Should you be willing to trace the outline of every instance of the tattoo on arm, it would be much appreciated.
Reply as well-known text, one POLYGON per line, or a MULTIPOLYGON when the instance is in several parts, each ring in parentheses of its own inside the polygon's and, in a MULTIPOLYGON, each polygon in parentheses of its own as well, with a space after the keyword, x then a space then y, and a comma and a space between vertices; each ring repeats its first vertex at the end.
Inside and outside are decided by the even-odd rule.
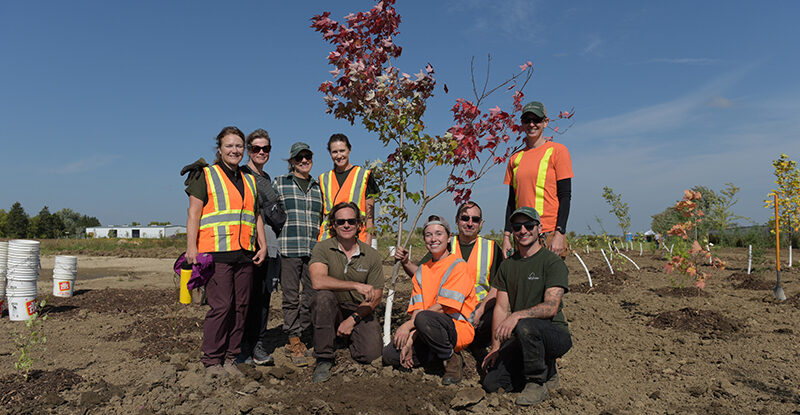
POLYGON ((563 287, 551 287, 545 291, 543 302, 527 310, 527 318, 552 318, 558 311, 564 291, 563 287))

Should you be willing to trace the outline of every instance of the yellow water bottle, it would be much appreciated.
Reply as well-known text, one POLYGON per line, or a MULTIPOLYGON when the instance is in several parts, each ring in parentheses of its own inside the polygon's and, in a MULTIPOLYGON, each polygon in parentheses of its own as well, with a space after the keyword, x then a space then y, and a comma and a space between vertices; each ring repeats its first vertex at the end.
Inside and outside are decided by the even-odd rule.
POLYGON ((179 302, 182 304, 191 304, 192 300, 192 295, 188 288, 188 283, 191 277, 192 271, 192 265, 185 261, 181 266, 180 282, 179 287, 179 302))

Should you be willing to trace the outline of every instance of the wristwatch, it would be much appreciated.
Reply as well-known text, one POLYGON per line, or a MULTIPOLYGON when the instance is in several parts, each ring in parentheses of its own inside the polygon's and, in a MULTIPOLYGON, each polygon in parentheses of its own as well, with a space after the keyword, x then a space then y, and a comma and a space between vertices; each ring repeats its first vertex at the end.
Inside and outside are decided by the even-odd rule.
POLYGON ((354 312, 351 315, 353 318, 355 322, 355 324, 358 324, 362 319, 360 315, 354 312))

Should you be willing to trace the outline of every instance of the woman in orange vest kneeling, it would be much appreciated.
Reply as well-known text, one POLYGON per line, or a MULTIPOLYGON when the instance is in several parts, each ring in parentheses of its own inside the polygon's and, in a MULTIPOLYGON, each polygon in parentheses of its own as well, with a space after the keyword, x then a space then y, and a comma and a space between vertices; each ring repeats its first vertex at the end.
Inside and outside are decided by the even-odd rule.
POLYGON ((206 368, 206 374, 213 376, 243 376, 234 362, 240 351, 255 264, 260 264, 266 256, 266 244, 262 218, 259 214, 255 179, 252 175, 241 172, 238 165, 244 156, 245 135, 237 127, 226 127, 216 136, 217 158, 213 166, 203 167, 201 175, 187 185, 186 192, 189 196, 186 260, 194 264, 199 253, 211 253, 214 260, 214 273, 205 286, 207 300, 210 307, 204 322, 201 360, 206 368), (256 236, 260 249, 256 253, 256 236))
MULTIPOLYGON (((475 292, 474 279, 469 276, 466 262, 457 255, 452 255, 447 248, 450 232, 449 225, 442 217, 431 215, 423 227, 424 242, 433 259, 418 267, 412 278, 413 289, 408 311, 412 318, 398 328, 392 340, 383 350, 383 364, 403 367, 409 369, 436 360, 444 361, 445 373, 441 382, 445 385, 459 383, 463 377, 463 361, 460 351, 470 344, 474 337, 474 328, 468 319, 478 302, 475 292)), ((409 262, 408 251, 399 249, 394 256, 403 263, 409 262)))

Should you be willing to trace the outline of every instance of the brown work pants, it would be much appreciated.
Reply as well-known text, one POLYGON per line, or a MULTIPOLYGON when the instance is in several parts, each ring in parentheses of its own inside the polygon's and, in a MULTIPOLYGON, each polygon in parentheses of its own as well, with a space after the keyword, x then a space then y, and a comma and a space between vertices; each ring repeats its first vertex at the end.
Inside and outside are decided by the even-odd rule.
POLYGON ((252 284, 253 272, 253 263, 234 264, 214 263, 214 275, 209 280, 205 288, 208 304, 210 308, 206 315, 203 330, 202 350, 203 354, 201 361, 206 366, 217 364, 223 364, 226 359, 234 359, 239 355, 252 284))
MULTIPOLYGON (((318 359, 334 359, 334 352, 338 326, 345 318, 349 318, 359 305, 351 303, 339 303, 334 293, 328 290, 317 290, 312 301, 311 311, 314 330, 314 357, 318 359)), ((372 313, 362 319, 359 323, 355 325, 349 337, 349 348, 351 356, 355 361, 362 363, 369 363, 381 356, 382 344, 380 326, 372 313)))

